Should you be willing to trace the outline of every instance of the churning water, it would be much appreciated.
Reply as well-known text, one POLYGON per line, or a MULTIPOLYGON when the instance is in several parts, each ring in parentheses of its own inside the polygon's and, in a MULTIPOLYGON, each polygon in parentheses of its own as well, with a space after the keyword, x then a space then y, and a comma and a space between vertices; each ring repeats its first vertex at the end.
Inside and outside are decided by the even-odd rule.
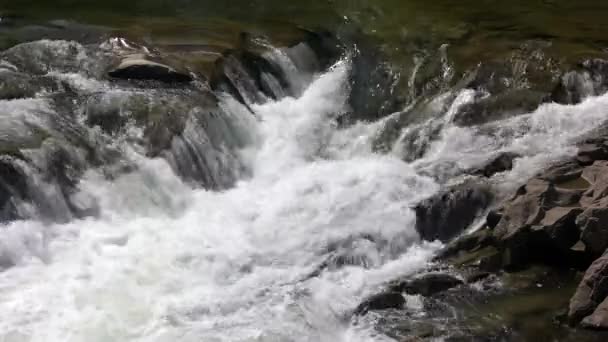
MULTIPOLYGON (((88 342, 135 341, 370 341, 387 339, 373 332, 373 322, 355 322, 349 315, 362 300, 390 279, 422 269, 439 245, 421 242, 415 229, 415 215, 411 207, 441 189, 436 180, 458 176, 456 170, 482 164, 500 151, 515 151, 522 155, 511 172, 493 177, 496 183, 516 186, 548 163, 574 153, 573 139, 586 133, 608 118, 608 96, 592 98, 576 106, 543 105, 536 112, 481 126, 461 129, 450 122, 459 105, 473 100, 470 89, 459 92, 443 114, 403 130, 402 137, 410 136, 413 129, 440 126, 440 132, 423 157, 411 163, 403 162, 398 140, 391 154, 373 154, 371 142, 391 119, 339 129, 334 120, 347 110, 349 60, 343 60, 302 88, 301 95, 251 106, 254 116, 230 96, 221 96, 221 105, 231 116, 247 144, 236 153, 248 171, 230 190, 218 191, 195 189, 182 181, 164 159, 147 159, 133 149, 128 153, 138 169, 109 181, 96 171, 89 171, 79 183, 80 197, 96 199, 101 213, 95 218, 80 219, 61 224, 35 220, 15 221, 3 227, 0 236, 0 265, 10 266, 0 274, 0 341, 88 342)), ((41 100, 5 101, 2 105, 27 110, 28 106, 39 106, 41 100)), ((77 79, 81 87, 98 87, 96 82, 77 79)))

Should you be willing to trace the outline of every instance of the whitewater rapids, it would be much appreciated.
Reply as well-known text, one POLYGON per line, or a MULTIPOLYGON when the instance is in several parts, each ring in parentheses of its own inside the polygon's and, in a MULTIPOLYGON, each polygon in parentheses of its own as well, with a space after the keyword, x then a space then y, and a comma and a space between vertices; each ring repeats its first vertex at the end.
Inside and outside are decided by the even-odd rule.
POLYGON ((385 121, 338 129, 334 120, 347 110, 349 63, 342 60, 327 72, 315 78, 301 96, 253 106, 253 116, 229 96, 221 103, 238 117, 240 127, 246 127, 252 144, 238 153, 252 171, 251 176, 240 180, 234 188, 219 192, 194 189, 181 181, 163 159, 147 159, 132 151, 139 170, 109 182, 94 171, 87 172, 79 187, 84 195, 95 198, 101 209, 101 216, 58 225, 34 220, 13 222, 3 227, 0 237, 0 263, 16 264, 0 273, 0 341, 88 342, 129 341, 371 341, 388 339, 375 333, 371 324, 352 324, 350 314, 360 301, 390 279, 418 271, 424 267, 440 244, 421 242, 415 230, 414 205, 437 192, 441 186, 428 176, 433 166, 450 160, 475 165, 500 150, 517 151, 523 155, 511 172, 499 176, 504 183, 516 185, 547 164, 576 152, 571 140, 589 131, 607 119, 608 96, 592 98, 577 106, 544 105, 535 112, 497 123, 491 134, 477 128, 460 128, 450 125, 450 114, 472 97, 464 90, 443 118, 442 134, 423 158, 410 164, 403 162, 398 153, 383 155, 372 153, 371 142, 385 121), (359 265, 346 266, 310 277, 329 258, 342 251, 360 261, 359 265))

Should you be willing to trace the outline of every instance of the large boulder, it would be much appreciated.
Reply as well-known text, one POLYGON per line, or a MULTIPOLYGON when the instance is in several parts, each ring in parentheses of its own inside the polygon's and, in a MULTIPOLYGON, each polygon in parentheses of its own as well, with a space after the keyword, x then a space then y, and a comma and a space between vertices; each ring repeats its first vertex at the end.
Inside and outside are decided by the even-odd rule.
POLYGON ((586 317, 592 314, 605 299, 608 295, 608 252, 599 258, 589 267, 570 302, 568 315, 569 323, 573 325, 577 324, 586 317))

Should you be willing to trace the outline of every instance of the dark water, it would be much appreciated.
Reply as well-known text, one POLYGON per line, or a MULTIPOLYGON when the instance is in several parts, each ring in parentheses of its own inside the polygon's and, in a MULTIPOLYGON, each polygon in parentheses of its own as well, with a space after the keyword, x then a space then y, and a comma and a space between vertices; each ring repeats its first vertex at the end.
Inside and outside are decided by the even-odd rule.
POLYGON ((566 0, 513 0, 509 1, 469 0, 455 2, 450 0, 425 1, 421 0, 393 0, 375 1, 363 0, 303 1, 245 0, 207 1, 179 0, 175 1, 147 0, 126 1, 30 0, 11 1, 3 0, 0 6, 0 11, 34 21, 46 19, 69 19, 147 34, 157 39, 199 40, 216 38, 219 28, 237 30, 242 27, 255 28, 268 33, 280 34, 286 24, 296 24, 311 28, 320 27, 332 29, 344 22, 354 22, 366 32, 379 38, 385 43, 387 49, 397 51, 412 40, 438 42, 458 42, 462 45, 467 44, 474 52, 466 53, 468 57, 478 56, 480 51, 491 54, 493 50, 500 50, 520 39, 548 39, 558 46, 562 53, 569 55, 602 48, 607 41, 608 24, 605 19, 608 3, 602 1, 584 0, 574 2, 566 0))

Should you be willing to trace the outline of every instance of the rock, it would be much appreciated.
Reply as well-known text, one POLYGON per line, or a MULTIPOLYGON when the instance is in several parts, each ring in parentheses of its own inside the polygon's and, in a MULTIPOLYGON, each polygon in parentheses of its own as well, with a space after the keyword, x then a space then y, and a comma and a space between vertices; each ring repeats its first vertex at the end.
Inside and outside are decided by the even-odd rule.
POLYGON ((491 177, 496 174, 510 170, 513 168, 513 161, 521 156, 515 153, 509 152, 502 152, 498 156, 487 163, 487 164, 476 170, 473 170, 469 173, 486 177, 491 177))
MULTIPOLYGON (((357 46, 356 52, 351 53, 351 67, 349 81, 350 94, 348 100, 349 105, 352 110, 348 113, 340 117, 341 123, 348 124, 358 121, 373 121, 398 111, 404 107, 404 100, 397 89, 400 78, 399 73, 392 69, 387 57, 374 41, 355 26, 348 25, 339 32, 340 41, 347 46, 357 46)), ((325 41, 335 48, 338 43, 326 36, 325 41)), ((336 60, 340 55, 334 53, 336 60)))
POLYGON ((581 204, 585 206, 605 207, 607 203, 605 203, 608 196, 608 166, 602 162, 595 162, 593 165, 585 169, 582 176, 591 183, 592 183, 588 191, 586 192, 581 200, 581 204))
POLYGON ((545 214, 543 219, 540 224, 531 228, 533 233, 542 233, 542 236, 535 238, 543 240, 536 242, 556 249, 564 253, 576 244, 579 239, 580 233, 575 222, 577 217, 583 210, 579 208, 565 207, 555 207, 548 210, 545 214))
POLYGON ((448 244, 438 253, 437 260, 444 260, 448 258, 456 256, 461 253, 471 252, 490 245, 494 243, 494 241, 491 230, 487 229, 480 229, 479 231, 461 236, 448 244))
POLYGON ((153 80, 168 83, 188 83, 194 79, 185 72, 181 72, 167 65, 157 62, 149 60, 149 56, 147 56, 137 54, 128 56, 122 60, 120 64, 108 73, 109 77, 132 80, 153 80))
POLYGON ((417 215, 416 228, 422 238, 429 241, 438 240, 445 242, 455 237, 472 224, 483 212, 491 203, 494 197, 492 192, 489 186, 483 183, 467 182, 448 189, 429 199, 424 201, 415 207, 416 217, 417 215))
POLYGON ((581 241, 584 243, 586 251, 597 257, 601 255, 608 247, 608 208, 605 207, 601 208, 589 208, 577 217, 576 224, 581 231, 581 241))
POLYGON ((574 162, 570 162, 561 164, 551 167, 547 170, 538 176, 538 178, 547 181, 551 182, 555 184, 568 182, 576 179, 580 177, 583 172, 583 168, 578 163, 574 162))
POLYGON ((465 283, 460 279, 445 273, 429 273, 411 280, 404 281, 391 286, 391 290, 402 292, 404 292, 410 295, 421 295, 427 297, 450 289, 465 283))
POLYGON ((88 75, 95 72, 99 67, 104 67, 103 63, 89 55, 89 51, 82 45, 76 42, 71 41, 51 40, 41 40, 32 42, 20 44, 0 53, 0 58, 13 65, 21 72, 28 73, 35 75, 45 75, 51 72, 74 73, 82 73, 88 75))
POLYGON ((608 253, 604 253, 604 255, 593 262, 586 272, 574 295, 570 301, 568 317, 569 322, 572 326, 578 324, 581 320, 594 312, 600 303, 605 300, 608 295, 608 253))
POLYGON ((581 327, 588 329, 601 330, 608 330, 608 298, 606 298, 595 310, 592 315, 585 317, 581 323, 581 327))
POLYGON ((499 248, 503 253, 503 263, 506 268, 519 268, 534 262, 562 263, 568 258, 571 248, 579 240, 580 234, 575 222, 577 215, 583 211, 577 205, 583 190, 560 189, 555 187, 551 182, 538 178, 530 181, 520 189, 515 197, 504 204, 503 215, 494 230, 494 234, 499 248))
POLYGON ((6 222, 20 218, 20 215, 16 206, 18 201, 24 198, 27 194, 27 179, 25 174, 22 169, 18 167, 14 157, 2 156, 0 158, 0 222, 6 222))
POLYGON ((595 161, 608 159, 608 147, 604 144, 585 144, 581 146, 580 145, 577 157, 577 161, 582 165, 592 165, 595 161))
POLYGON ((542 219, 544 214, 543 201, 544 195, 550 188, 550 183, 539 179, 533 179, 518 191, 518 195, 504 206, 503 215, 501 219, 495 228, 495 236, 500 240, 507 241, 525 227, 539 223, 542 219))
POLYGON ((367 299, 356 308, 353 315, 364 315, 370 311, 377 311, 391 309, 401 309, 405 304, 405 299, 400 292, 387 292, 372 296, 367 299))
POLYGON ((48 77, 34 77, 21 73, 4 69, 0 69, 0 100, 8 100, 15 99, 30 98, 41 92, 53 92, 59 90, 59 83, 48 77))
POLYGON ((486 218, 486 226, 491 229, 494 229, 498 224, 502 218, 503 214, 496 210, 491 210, 488 214, 486 218))
POLYGON ((457 114, 453 122, 460 126, 473 126, 516 116, 532 112, 541 104, 546 101, 547 95, 542 92, 538 92, 527 89, 511 89, 494 96, 484 97, 462 107, 457 114))
POLYGON ((247 105, 266 102, 269 99, 276 99, 291 94, 286 77, 278 66, 257 53, 245 50, 235 50, 225 53, 223 57, 216 62, 216 67, 212 76, 210 84, 213 89, 226 92, 231 94, 241 102, 247 105))
POLYGON ((601 59, 589 59, 580 64, 578 70, 571 71, 563 75, 560 81, 551 94, 551 100, 557 103, 566 104, 577 104, 587 97, 602 94, 608 89, 608 61, 601 59))
POLYGON ((494 249, 491 250, 479 260, 478 269, 483 272, 498 272, 502 268, 504 264, 503 255, 499 250, 494 249))

